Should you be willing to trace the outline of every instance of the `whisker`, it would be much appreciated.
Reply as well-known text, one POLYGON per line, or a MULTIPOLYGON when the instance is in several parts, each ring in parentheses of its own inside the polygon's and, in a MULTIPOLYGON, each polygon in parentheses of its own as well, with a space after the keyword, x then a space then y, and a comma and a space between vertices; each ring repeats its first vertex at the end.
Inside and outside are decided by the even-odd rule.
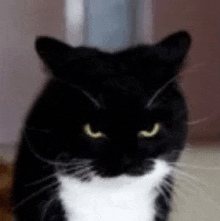
POLYGON ((177 174, 176 179, 175 185, 180 186, 178 187, 184 189, 188 194, 189 192, 191 196, 191 194, 196 195, 195 192, 195 190, 186 186, 183 184, 183 179, 185 182, 185 177, 184 179, 181 175, 177 174))
POLYGON ((183 178, 184 180, 183 176, 185 176, 187 178, 193 179, 192 180, 197 182, 197 183, 201 184, 206 187, 209 188, 210 188, 210 185, 214 187, 215 187, 219 188, 217 186, 212 183, 211 184, 201 180, 197 177, 191 175, 191 174, 181 171, 179 170, 181 169, 175 168, 177 170, 174 172, 178 173, 176 174, 177 176, 179 172, 180 178, 178 179, 183 178))
POLYGON ((81 177, 82 180, 90 180, 92 176, 94 177, 95 176, 95 172, 91 171, 86 174, 83 174, 81 177))
MULTIPOLYGON (((84 164, 80 165, 73 166, 75 165, 73 165, 69 168, 67 169, 74 170, 79 170, 84 169, 84 168, 89 166, 89 164, 84 164)), ((60 170, 60 171, 64 171, 65 173, 65 168, 64 170, 60 170)))
POLYGON ((198 165, 194 166, 196 165, 192 165, 178 162, 172 163, 172 162, 168 164, 175 165, 186 168, 194 169, 209 170, 218 170, 216 171, 220 170, 220 167, 205 167, 198 165))
POLYGON ((173 193, 174 191, 173 197, 175 200, 175 197, 179 199, 179 198, 184 200, 185 203, 188 203, 189 199, 188 201, 188 196, 185 192, 185 190, 188 194, 190 192, 188 188, 183 185, 182 186, 180 185, 176 182, 174 186, 173 193))
POLYGON ((56 183, 53 183, 49 185, 47 185, 47 186, 40 189, 39 191, 35 192, 19 202, 19 203, 11 209, 15 210, 19 207, 23 205, 31 199, 35 197, 41 193, 49 189, 50 188, 51 188, 58 185, 58 182, 54 182, 56 183))
POLYGON ((25 127, 25 130, 30 130, 39 131, 44 133, 48 133, 52 132, 52 130, 44 128, 40 128, 30 127, 25 127))
POLYGON ((86 168, 85 168, 74 173, 73 174, 74 176, 78 176, 87 172, 90 172, 93 167, 88 167, 86 168))
MULTIPOLYGON (((216 188, 217 187, 218 189, 218 186, 217 186, 213 184, 208 183, 199 179, 197 178, 199 177, 195 177, 185 172, 179 171, 177 170, 179 169, 176 170, 177 174, 176 174, 177 176, 179 172, 179 178, 176 180, 179 181, 180 179, 184 179, 185 180, 183 176, 185 176, 185 178, 190 179, 188 178, 193 179, 191 180, 198 182, 201 186, 201 184, 206 187, 209 188, 210 188, 210 185, 216 188)), ((192 182, 191 185, 193 185, 192 182)), ((187 181, 189 182, 188 179, 187 181)))
MULTIPOLYGON (((89 166, 89 162, 85 163, 86 162, 82 162, 82 165, 72 165, 72 167, 70 168, 61 170, 62 173, 65 173, 73 171, 78 170, 77 173, 80 173, 81 170, 81 174, 83 170, 88 171, 86 170, 90 170, 94 167, 93 166, 89 166)), ((57 172, 54 173, 48 176, 43 178, 27 184, 26 183, 25 187, 33 186, 39 184, 40 184, 53 178, 56 177, 57 173, 57 172)))
POLYGON ((173 186, 170 182, 165 179, 164 178, 163 183, 167 185, 166 186, 170 188, 171 190, 173 187, 173 186))
MULTIPOLYGON (((52 174, 43 178, 27 184, 26 183, 25 187, 33 186, 39 184, 40 184, 51 179, 56 177, 57 174, 55 173, 52 174)), ((65 172, 69 172, 67 171, 72 170, 72 168, 68 169, 66 169, 65 172)))
POLYGON ((69 161, 70 162, 64 164, 63 166, 65 167, 65 166, 69 167, 68 166, 72 167, 75 166, 73 167, 80 166, 78 167, 83 166, 84 166, 88 165, 92 163, 92 160, 88 159, 83 159, 73 158, 73 159, 69 161))
POLYGON ((63 166, 60 168, 73 168, 80 169, 88 166, 92 163, 90 162, 83 162, 79 163, 72 163, 68 165, 63 166))
MULTIPOLYGON (((178 195, 180 191, 180 189, 184 188, 188 193, 190 190, 191 194, 194 193, 192 194, 196 196, 199 195, 195 193, 195 190, 200 191, 206 198, 207 202, 212 203, 218 211, 220 211, 220 207, 218 208, 216 201, 211 198, 209 194, 208 194, 201 188, 194 184, 188 180, 189 178, 208 187, 209 187, 209 183, 208 185, 204 182, 195 177, 192 176, 188 174, 178 170, 178 168, 174 168, 173 166, 173 169, 175 173, 176 177, 174 185, 174 193, 178 195), (191 187, 191 188, 188 187, 184 185, 183 180, 187 182, 191 187), (178 186, 181 188, 177 188, 178 186), (193 186, 194 190, 192 188, 193 186)), ((188 203, 189 200, 187 199, 184 200, 188 203)), ((174 164, 175 166, 175 163, 174 164)), ((184 195, 185 197, 185 194, 184 195)))
POLYGON ((54 196, 53 198, 48 201, 44 207, 44 212, 43 210, 41 221, 44 221, 46 217, 47 213, 49 209, 52 204, 56 199, 54 196))
POLYGON ((208 120, 209 120, 215 116, 219 115, 218 114, 217 112, 213 112, 207 116, 197 120, 193 121, 187 122, 188 125, 194 125, 205 122, 208 120))
POLYGON ((68 82, 57 77, 53 76, 51 76, 52 78, 53 79, 60 82, 65 84, 80 91, 81 92, 94 104, 97 109, 100 109, 101 107, 101 106, 98 100, 94 98, 91 94, 80 87, 74 84, 68 82))
MULTIPOLYGON (((72 172, 76 170, 78 170, 75 174, 74 172, 74 176, 76 173, 76 176, 79 172, 79 174, 84 172, 89 171, 94 167, 91 166, 82 165, 78 166, 71 166, 73 167, 66 169, 60 171, 63 173, 72 172)), ((25 187, 33 186, 39 184, 40 184, 53 178, 56 177, 57 173, 54 173, 50 175, 39 180, 37 180, 33 182, 26 184, 25 187)))
POLYGON ((24 132, 24 137, 26 140, 29 148, 33 155, 38 159, 47 164, 52 165, 58 166, 61 165, 62 167, 62 165, 66 166, 64 165, 70 165, 67 163, 59 162, 46 159, 42 157, 34 151, 34 149, 31 144, 27 136, 26 132, 24 132))
MULTIPOLYGON (((165 192, 165 190, 163 190, 163 188, 167 190, 165 186, 166 185, 161 185, 163 186, 158 186, 157 189, 160 194, 162 194, 162 195, 164 198, 167 204, 170 204, 171 203, 171 199, 169 198, 165 192)), ((171 193, 171 190, 168 192, 171 193)))
POLYGON ((153 103, 154 101, 164 89, 166 89, 167 86, 175 80, 176 80, 177 76, 175 76, 169 80, 161 87, 155 92, 145 107, 145 108, 149 108, 153 103))
POLYGON ((178 120, 181 116, 182 118, 182 115, 186 114, 187 111, 185 110, 181 110, 183 111, 180 111, 176 117, 175 116, 174 121, 178 120))
MULTIPOLYGON (((47 164, 55 166, 71 166, 73 164, 81 164, 80 159, 73 159, 66 163, 57 161, 49 160, 41 156, 34 151, 34 149, 31 144, 25 131, 24 132, 24 136, 27 142, 28 146, 30 150, 36 158, 47 164)), ((83 159, 84 162, 88 161, 89 162, 92 160, 83 159)), ((59 157, 60 156, 56 157, 59 158, 59 157)))
POLYGON ((195 189, 194 189, 191 187, 184 185, 186 183, 181 182, 177 179, 175 180, 179 182, 175 182, 173 198, 173 210, 175 205, 176 206, 177 212, 179 207, 181 211, 182 209, 181 205, 180 200, 183 200, 184 204, 189 205, 187 204, 191 204, 193 209, 199 211, 196 213, 197 215, 201 213, 201 211, 199 207, 198 206, 196 207, 194 203, 189 199, 189 193, 191 197, 193 194, 195 197, 199 195, 195 193, 195 189), (178 201, 177 202, 177 203, 174 202, 178 201), (188 194, 186 194, 187 192, 188 194), (186 190, 186 193, 185 192, 186 190))
POLYGON ((52 178, 53 178, 57 175, 53 174, 51 175, 50 175, 41 179, 35 181, 27 184, 25 184, 25 187, 33 186, 39 184, 40 184, 51 179, 52 178))
POLYGON ((189 75, 187 74, 195 71, 198 71, 198 68, 201 68, 202 66, 202 68, 206 66, 208 63, 206 62, 199 62, 201 63, 197 63, 192 66, 188 66, 187 69, 186 69, 184 74, 189 75))
MULTIPOLYGON (((189 181, 190 180, 184 179, 183 180, 185 181, 193 187, 194 187, 194 189, 198 191, 204 195, 206 197, 204 197, 206 201, 214 205, 214 206, 220 213, 220 205, 216 206, 217 205, 216 201, 212 199, 210 195, 206 193, 203 189, 189 181)), ((182 181, 180 184, 182 185, 182 181)))
POLYGON ((88 159, 76 159, 78 158, 71 160, 69 165, 71 166, 72 165, 77 165, 88 164, 92 163, 92 160, 88 159))
POLYGON ((197 181, 197 182, 206 186, 208 184, 206 184, 202 181, 198 179, 198 178, 191 175, 185 172, 181 171, 176 168, 173 168, 173 171, 180 174, 181 175, 185 176, 192 179, 192 180, 197 181))

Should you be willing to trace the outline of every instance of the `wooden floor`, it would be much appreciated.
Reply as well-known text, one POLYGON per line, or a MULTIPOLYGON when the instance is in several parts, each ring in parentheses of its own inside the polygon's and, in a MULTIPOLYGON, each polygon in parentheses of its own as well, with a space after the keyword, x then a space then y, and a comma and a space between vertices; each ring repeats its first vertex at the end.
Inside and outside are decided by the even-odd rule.
POLYGON ((10 203, 11 191, 12 180, 13 168, 12 164, 8 164, 8 163, 1 159, 0 160, 0 221, 12 221, 13 217, 10 203))

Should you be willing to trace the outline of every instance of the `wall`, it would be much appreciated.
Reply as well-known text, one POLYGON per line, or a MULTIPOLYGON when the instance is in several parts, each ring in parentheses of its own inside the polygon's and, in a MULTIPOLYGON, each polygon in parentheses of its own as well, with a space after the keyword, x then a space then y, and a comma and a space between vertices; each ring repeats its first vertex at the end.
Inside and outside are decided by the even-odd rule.
MULTIPOLYGON (((109 10, 104 6, 111 4, 104 1, 86 1, 90 7, 90 12, 83 7, 87 6, 83 0, 66 0, 62 1, 56 0, 16 0, 16 2, 12 0, 8 0, 1 3, 0 12, 0 143, 12 143, 17 141, 24 117, 30 105, 44 83, 45 79, 39 59, 34 50, 34 42, 37 35, 50 35, 66 41, 75 46, 85 43, 92 45, 98 45, 108 49, 117 47, 118 41, 117 37, 118 33, 123 33, 122 41, 126 40, 125 46, 137 42, 152 42, 152 8, 151 0, 141 0, 137 1, 129 0, 123 0, 112 2, 113 5, 109 15, 112 19, 112 28, 111 32, 114 32, 115 23, 121 22, 117 28, 117 35, 109 42, 104 46, 99 38, 91 40, 94 36, 92 32, 94 28, 100 28, 93 22, 99 18, 99 12, 105 18, 105 14, 102 9, 109 10), (128 7, 124 9, 124 14, 120 14, 114 21, 114 7, 122 9, 125 3, 129 3, 128 7), (137 6, 141 15, 136 18, 132 17, 128 17, 129 13, 134 13, 137 6), (126 31, 126 27, 122 25, 126 25, 135 32, 138 28, 138 33, 131 36, 125 36, 124 34, 128 35, 131 30, 126 31), (89 18, 86 16, 91 16, 88 25, 83 27, 83 23, 89 18), (96 7, 100 2, 104 3, 100 7, 96 7), (119 19, 124 18, 123 23, 119 19), (148 23, 142 23, 146 19, 148 23), (85 10, 88 15, 84 16, 85 10), (87 36, 88 32, 91 35, 87 36), (87 32, 84 27, 88 29, 87 32)), ((109 23, 108 19, 103 19, 103 27, 109 23)), ((103 34, 102 39, 106 38, 103 34)), ((101 29, 100 36, 103 30, 101 29)))
POLYGON ((0 11, 0 143, 16 142, 18 136, 21 123, 28 106, 35 96, 36 93, 43 84, 45 77, 42 73, 39 60, 34 50, 34 40, 37 35, 52 35, 62 39, 64 36, 65 31, 64 20, 64 8, 63 1, 55 0, 52 1, 48 0, 9 0, 1 2, 0 11))
MULTIPOLYGON (((74 4, 75 8, 73 10, 73 1, 69 0, 64 1, 54 0, 9 0, 1 2, 0 11, 0 143, 16 142, 21 126, 22 120, 25 115, 27 109, 45 80, 45 76, 42 72, 40 62, 34 50, 34 42, 36 35, 50 35, 64 40, 67 25, 67 39, 72 45, 77 45, 83 43, 83 32, 82 28, 83 16, 82 0, 74 0, 74 4), (75 15, 76 11, 77 13, 77 20, 75 15)), ((220 123, 220 116, 216 112, 220 113, 220 103, 219 99, 220 95, 219 70, 219 60, 220 52, 218 49, 219 38, 218 31, 219 26, 217 23, 219 16, 218 12, 220 2, 213 0, 181 0, 177 1, 169 0, 140 0, 132 6, 138 7, 138 12, 145 12, 143 16, 137 17, 137 25, 134 30, 138 30, 136 35, 132 36, 133 43, 142 42, 150 42, 155 41, 170 33, 180 29, 188 29, 193 38, 193 46, 189 58, 189 63, 188 67, 182 74, 182 80, 185 90, 190 111, 190 121, 192 121, 209 116, 210 112, 214 114, 205 121, 190 127, 190 137, 193 139, 219 139, 220 123)), ((131 4, 132 0, 126 0, 131 4)), ((135 11, 131 7, 130 11, 135 11)))
POLYGON ((220 39, 219 32, 219 27, 220 13, 219 15, 220 2, 215 0, 180 0, 176 1, 172 0, 153 0, 154 22, 154 40, 159 39, 167 34, 180 29, 185 29, 189 31, 193 39, 192 47, 188 59, 188 66, 182 74, 182 81, 186 95, 190 113, 190 123, 202 118, 201 122, 194 125, 190 125, 190 139, 197 140, 219 140, 220 126, 220 83, 219 78, 220 56, 219 43, 220 39))

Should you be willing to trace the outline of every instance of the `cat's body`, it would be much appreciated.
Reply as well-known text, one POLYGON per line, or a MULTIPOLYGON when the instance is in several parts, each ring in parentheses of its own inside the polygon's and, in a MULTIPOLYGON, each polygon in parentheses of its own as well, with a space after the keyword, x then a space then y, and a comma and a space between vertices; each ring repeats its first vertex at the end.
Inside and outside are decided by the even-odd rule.
POLYGON ((26 121, 22 135, 16 166, 14 188, 15 207, 16 221, 109 221, 167 221, 171 207, 172 177, 172 163, 177 160, 184 145, 186 134, 186 109, 184 100, 178 88, 176 77, 190 44, 190 38, 186 32, 180 32, 153 46, 140 46, 112 54, 88 48, 73 48, 49 38, 39 38, 36 45, 39 54, 52 73, 52 77, 34 105, 26 121))

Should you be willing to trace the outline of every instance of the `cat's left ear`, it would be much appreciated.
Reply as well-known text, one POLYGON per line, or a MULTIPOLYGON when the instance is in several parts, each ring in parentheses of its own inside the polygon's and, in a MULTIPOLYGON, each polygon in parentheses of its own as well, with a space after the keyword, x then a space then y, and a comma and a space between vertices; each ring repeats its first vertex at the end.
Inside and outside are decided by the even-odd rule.
POLYGON ((179 31, 165 38, 154 46, 154 51, 161 62, 168 64, 170 63, 173 64, 178 63, 182 63, 190 47, 191 43, 191 38, 187 31, 179 31))
POLYGON ((89 58, 96 55, 98 53, 96 50, 84 47, 73 47, 63 42, 52 37, 42 36, 38 36, 35 43, 35 48, 37 52, 37 53, 44 63, 47 68, 53 72, 57 72, 62 71, 64 66, 70 62, 73 61, 79 61, 79 59, 84 58, 89 58))
POLYGON ((35 44, 35 48, 39 56, 47 67, 51 70, 53 70, 58 68, 69 59, 72 57, 72 48, 66 44, 60 41, 50 37, 44 36, 39 36, 41 37, 37 37, 35 44))

